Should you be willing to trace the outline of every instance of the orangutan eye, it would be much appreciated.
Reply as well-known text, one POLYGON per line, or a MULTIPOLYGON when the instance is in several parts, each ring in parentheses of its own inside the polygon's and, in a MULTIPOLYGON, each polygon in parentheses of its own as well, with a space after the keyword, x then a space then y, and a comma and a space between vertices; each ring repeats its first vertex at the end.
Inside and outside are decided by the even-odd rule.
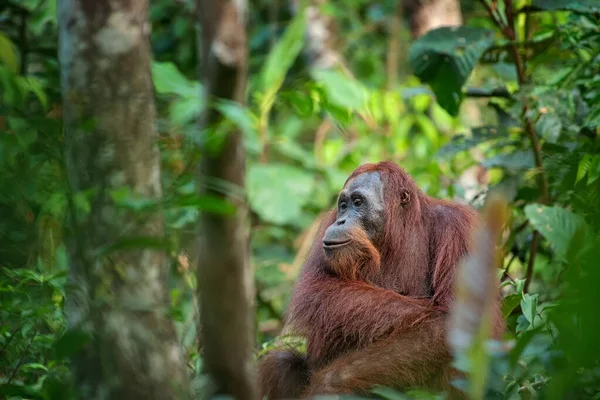
POLYGON ((346 210, 347 206, 348 205, 344 202, 343 202, 339 204, 339 208, 341 212, 342 210, 342 212, 346 210))
POLYGON ((355 207, 358 207, 363 204, 363 200, 361 198, 357 198, 353 200, 353 203, 355 207))

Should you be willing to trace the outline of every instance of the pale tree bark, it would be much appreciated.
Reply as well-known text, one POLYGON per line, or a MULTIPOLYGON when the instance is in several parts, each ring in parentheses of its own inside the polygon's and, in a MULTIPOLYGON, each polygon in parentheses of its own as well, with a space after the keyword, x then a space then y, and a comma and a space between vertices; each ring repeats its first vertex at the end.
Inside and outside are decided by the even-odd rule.
POLYGON ((442 27, 449 26, 459 26, 463 24, 463 20, 459 0, 408 0, 403 2, 405 12, 409 18, 411 31, 413 38, 417 38, 431 30, 442 27))
POLYGON ((249 261, 249 231, 248 208, 244 194, 245 164, 245 152, 242 134, 237 130, 226 132, 224 137, 213 129, 223 119, 214 106, 214 101, 228 100, 244 104, 247 76, 247 62, 246 3, 242 0, 197 0, 198 18, 200 25, 199 50, 200 80, 203 84, 207 107, 199 122, 204 146, 202 160, 199 166, 197 184, 200 195, 212 195, 233 204, 236 208, 234 215, 220 215, 204 212, 200 216, 198 282, 204 372, 211 377, 217 394, 227 394, 239 399, 255 399, 257 395, 254 371, 253 351, 255 342, 254 289, 253 273, 249 261))
MULTIPOLYGON (((343 57, 336 48, 336 24, 334 18, 321 12, 321 8, 328 0, 309 0, 304 9, 306 21, 305 44, 304 53, 308 60, 309 65, 315 69, 327 69, 337 67, 341 67, 345 69, 343 57)), ((301 7, 304 2, 299 0, 291 0, 290 5, 293 13, 295 14, 301 11, 301 7)))
POLYGON ((163 219, 158 211, 143 215, 118 205, 113 200, 114 192, 126 190, 133 195, 159 201, 162 194, 150 65, 148 0, 59 0, 59 55, 64 110, 66 157, 72 193, 73 234, 69 247, 71 269, 66 309, 69 329, 91 334, 91 341, 74 357, 73 366, 77 388, 84 399, 180 399, 188 397, 189 383, 173 324, 167 317, 168 306, 167 273, 164 254, 155 248, 122 246, 133 238, 146 237, 145 245, 163 236, 163 219), (88 207, 80 207, 81 198, 87 198, 88 207))

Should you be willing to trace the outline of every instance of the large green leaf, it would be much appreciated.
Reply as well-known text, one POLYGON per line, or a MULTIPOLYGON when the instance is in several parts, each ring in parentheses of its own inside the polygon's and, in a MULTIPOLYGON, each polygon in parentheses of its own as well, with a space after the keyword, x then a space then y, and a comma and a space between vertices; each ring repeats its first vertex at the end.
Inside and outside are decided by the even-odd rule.
POLYGON ((480 163, 486 168, 501 168, 508 171, 516 172, 532 168, 535 166, 534 157, 531 151, 521 150, 508 153, 503 153, 484 160, 480 163))
POLYGON ((200 97, 200 86, 198 82, 188 80, 178 69, 176 65, 170 62, 153 62, 151 67, 153 83, 158 94, 175 94, 184 97, 200 97))
POLYGON ((304 32, 305 24, 304 13, 299 12, 288 26, 285 31, 282 37, 270 53, 263 67, 260 72, 260 91, 267 94, 267 98, 273 96, 280 88, 289 69, 302 49, 304 44, 304 32))
POLYGON ((583 13, 596 13, 600 12, 600 1, 596 0, 533 0, 532 3, 533 8, 551 11, 571 11, 583 13))
POLYGON ((320 70, 312 72, 316 81, 320 83, 324 88, 329 102, 335 105, 346 109, 355 110, 361 109, 366 105, 367 97, 366 89, 357 81, 342 74, 341 72, 333 70, 320 70))
POLYGON ((557 143, 559 140, 561 132, 563 128, 562 122, 559 116, 553 113, 547 113, 540 116, 536 123, 536 131, 540 133, 541 136, 551 143, 557 143))
POLYGON ((302 206, 308 201, 312 193, 314 184, 312 176, 305 171, 289 165, 272 163, 273 164, 257 164, 249 167, 247 178, 247 187, 250 204, 253 210, 264 220, 276 224, 285 224, 299 218, 302 206))
POLYGON ((8 36, 1 32, 0 33, 0 63, 3 63, 12 74, 17 73, 19 68, 19 63, 18 59, 17 52, 14 45, 8 37, 8 36))
POLYGON ((438 150, 437 157, 448 159, 460 152, 468 150, 482 143, 485 143, 499 138, 506 137, 505 132, 499 132, 498 128, 493 126, 473 128, 471 131, 471 136, 469 137, 465 135, 459 135, 453 136, 449 143, 448 143, 438 150))
POLYGON ((537 230, 549 241, 551 246, 555 249, 557 255, 564 260, 568 260, 570 250, 573 245, 577 245, 573 240, 583 241, 590 236, 581 235, 582 230, 586 233, 590 231, 586 225, 584 219, 571 211, 559 206, 548 206, 537 204, 530 204, 525 207, 524 211, 532 226, 537 230))
POLYGON ((202 102, 200 96, 193 97, 185 97, 172 102, 169 107, 169 114, 174 125, 182 126, 194 122, 200 113, 202 108, 202 102))
POLYGON ((530 294, 525 293, 520 303, 523 313, 529 323, 532 324, 534 323, 537 314, 538 298, 538 294, 528 295, 530 294))
POLYGON ((438 102, 450 115, 457 116, 463 95, 461 89, 480 58, 493 42, 493 32, 487 29, 462 26, 460 27, 444 27, 433 30, 419 38, 411 47, 409 54, 409 62, 416 76, 430 85, 436 95, 438 102))

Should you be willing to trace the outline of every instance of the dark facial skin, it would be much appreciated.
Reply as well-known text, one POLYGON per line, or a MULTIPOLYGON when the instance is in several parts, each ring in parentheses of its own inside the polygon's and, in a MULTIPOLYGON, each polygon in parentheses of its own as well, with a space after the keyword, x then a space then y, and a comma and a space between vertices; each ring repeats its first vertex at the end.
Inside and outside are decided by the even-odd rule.
POLYGON ((385 207, 383 193, 384 186, 379 172, 370 172, 362 174, 351 180, 341 192, 338 199, 337 220, 327 229, 323 241, 323 248, 328 252, 343 247, 352 243, 351 231, 358 228, 363 229, 371 242, 376 243, 383 237, 385 222, 385 207))

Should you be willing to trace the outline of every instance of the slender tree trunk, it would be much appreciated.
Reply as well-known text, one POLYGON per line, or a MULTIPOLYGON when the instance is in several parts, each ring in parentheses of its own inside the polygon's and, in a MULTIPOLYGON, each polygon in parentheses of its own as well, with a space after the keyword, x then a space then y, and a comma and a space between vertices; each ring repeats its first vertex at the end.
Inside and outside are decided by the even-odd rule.
POLYGON ((434 29, 446 26, 458 26, 462 25, 463 21, 459 0, 408 0, 404 2, 405 11, 410 20, 410 27, 414 39, 434 29))
POLYGON ((245 150, 242 136, 239 131, 227 131, 224 138, 215 128, 223 118, 214 107, 214 100, 226 99, 244 104, 247 75, 246 3, 242 0, 213 1, 209 0, 197 0, 198 20, 201 26, 201 33, 198 39, 199 47, 200 80, 204 84, 207 107, 199 123, 203 138, 203 159, 199 167, 197 183, 200 194, 216 196, 236 206, 234 215, 219 215, 203 212, 200 219, 198 281, 203 349, 204 372, 212 377, 217 394, 229 394, 238 399, 255 399, 257 394, 254 373, 253 351, 255 342, 254 298, 254 283, 249 261, 249 225, 247 204, 243 193, 245 176, 245 150))
POLYGON ((147 237, 146 242, 155 242, 163 236, 163 218, 157 211, 142 215, 117 205, 113 199, 116 193, 127 193, 158 201, 162 195, 157 135, 154 124, 153 90, 150 72, 149 24, 147 20, 148 0, 59 0, 59 51, 65 124, 66 158, 72 192, 73 236, 69 246, 71 268, 67 305, 68 329, 86 332, 92 339, 74 358, 73 365, 77 388, 84 399, 180 399, 188 397, 189 384, 173 324, 167 317, 168 295, 166 284, 166 267, 163 253, 155 248, 124 246, 124 242, 135 237, 147 237))
MULTIPOLYGON (((308 60, 310 67, 314 69, 327 69, 337 67, 341 67, 345 69, 343 57, 336 48, 336 34, 337 26, 334 18, 322 12, 321 7, 325 5, 328 0, 310 0, 304 9, 306 20, 305 46, 304 53, 308 60)), ((297 13, 302 11, 301 7, 303 2, 299 0, 291 0, 290 5, 293 13, 297 13)))

